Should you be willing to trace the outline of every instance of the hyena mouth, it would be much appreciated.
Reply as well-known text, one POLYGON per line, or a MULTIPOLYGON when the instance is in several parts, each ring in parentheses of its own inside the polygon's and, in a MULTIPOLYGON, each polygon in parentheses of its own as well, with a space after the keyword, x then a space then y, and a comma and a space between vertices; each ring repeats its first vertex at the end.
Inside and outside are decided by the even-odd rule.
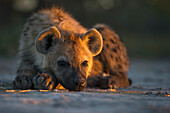
POLYGON ((62 86, 70 91, 81 91, 86 87, 87 83, 85 81, 84 83, 80 85, 76 85, 73 83, 68 82, 64 83, 65 82, 60 81, 60 83, 62 86))
POLYGON ((68 90, 72 91, 81 91, 86 87, 80 86, 76 86, 78 87, 74 87, 68 90))

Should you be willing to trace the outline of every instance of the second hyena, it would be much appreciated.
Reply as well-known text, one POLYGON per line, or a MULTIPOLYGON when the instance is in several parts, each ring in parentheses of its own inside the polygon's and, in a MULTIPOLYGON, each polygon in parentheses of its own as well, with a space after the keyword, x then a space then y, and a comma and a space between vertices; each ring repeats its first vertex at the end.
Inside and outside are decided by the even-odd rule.
POLYGON ((47 89, 51 90, 55 88, 59 83, 67 89, 71 91, 78 91, 83 89, 87 86, 88 87, 105 88, 111 88, 126 87, 130 86, 130 82, 127 76, 128 65, 129 63, 127 54, 126 49, 115 32, 112 29, 105 25, 95 25, 92 29, 88 30, 82 26, 70 15, 61 9, 57 8, 42 10, 38 12, 33 14, 28 20, 24 27, 23 31, 21 35, 19 50, 19 64, 16 77, 13 83, 14 88, 19 89, 47 89))

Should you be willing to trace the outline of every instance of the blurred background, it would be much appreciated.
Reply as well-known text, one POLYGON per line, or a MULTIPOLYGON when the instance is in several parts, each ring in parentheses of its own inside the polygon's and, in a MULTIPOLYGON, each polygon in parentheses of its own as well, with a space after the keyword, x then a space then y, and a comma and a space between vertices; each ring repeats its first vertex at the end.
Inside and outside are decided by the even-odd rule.
POLYGON ((81 23, 85 27, 89 28, 98 23, 102 23, 106 24, 110 26, 118 33, 120 37, 124 42, 127 48, 129 56, 132 58, 170 58, 170 0, 0 0, 0 56, 5 57, 11 57, 16 56, 17 51, 18 47, 18 42, 21 31, 26 20, 33 12, 42 9, 57 5, 62 7, 81 23))

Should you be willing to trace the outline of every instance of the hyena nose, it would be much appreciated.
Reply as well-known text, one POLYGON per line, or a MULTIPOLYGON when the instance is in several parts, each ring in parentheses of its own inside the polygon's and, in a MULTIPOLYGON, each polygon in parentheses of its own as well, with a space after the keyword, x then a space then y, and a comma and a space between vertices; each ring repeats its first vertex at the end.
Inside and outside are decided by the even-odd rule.
POLYGON ((73 80, 74 85, 79 86, 84 86, 85 84, 85 80, 73 80))

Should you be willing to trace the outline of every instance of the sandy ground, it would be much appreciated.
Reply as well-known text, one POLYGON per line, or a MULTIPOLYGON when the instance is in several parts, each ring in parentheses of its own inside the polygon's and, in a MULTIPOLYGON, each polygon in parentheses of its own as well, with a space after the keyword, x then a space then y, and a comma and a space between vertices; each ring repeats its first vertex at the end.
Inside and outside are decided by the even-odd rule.
POLYGON ((5 90, 11 88, 10 84, 12 80, 13 80, 15 76, 16 60, 15 58, 11 59, 0 58, 0 113, 40 113, 38 112, 45 113, 47 112, 52 113, 105 113, 164 113, 170 113, 170 59, 149 60, 133 59, 131 61, 131 66, 128 75, 132 79, 133 83, 131 87, 123 89, 113 90, 90 89, 86 89, 80 92, 69 92, 65 90, 44 91, 44 90, 39 91, 35 90, 26 90, 11 92, 11 90, 5 90))

